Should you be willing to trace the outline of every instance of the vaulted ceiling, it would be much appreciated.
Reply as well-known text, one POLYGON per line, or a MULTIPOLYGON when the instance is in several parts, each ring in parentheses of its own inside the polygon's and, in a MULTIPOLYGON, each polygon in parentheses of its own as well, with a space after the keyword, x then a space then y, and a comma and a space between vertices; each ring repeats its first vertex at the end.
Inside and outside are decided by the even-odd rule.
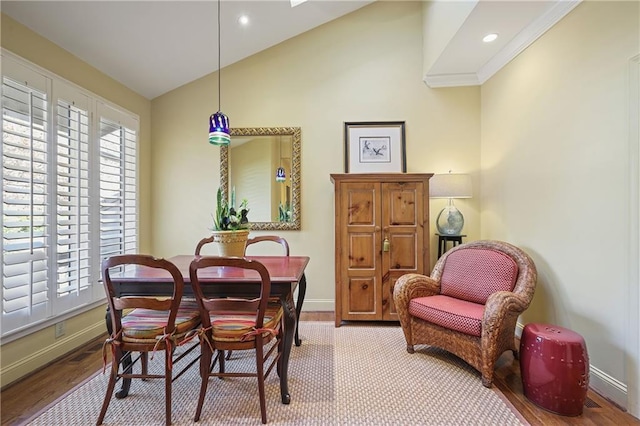
MULTIPOLYGON (((3 1, 1 5, 2 12, 68 51, 148 99, 152 99, 180 86, 217 70, 217 3, 213 1, 24 1, 3 1)), ((451 38, 444 43, 442 51, 425 72, 425 82, 432 87, 481 84, 573 8, 580 1, 486 1, 468 0, 469 14, 450 32, 451 38), (479 39, 488 32, 497 32, 501 36, 489 46, 475 47, 479 39)), ((370 4, 373 0, 309 0, 293 8, 288 0, 245 1, 241 0, 223 0, 221 4, 221 67, 226 66, 297 35, 370 4), (248 25, 239 24, 241 14, 249 18, 248 25)))

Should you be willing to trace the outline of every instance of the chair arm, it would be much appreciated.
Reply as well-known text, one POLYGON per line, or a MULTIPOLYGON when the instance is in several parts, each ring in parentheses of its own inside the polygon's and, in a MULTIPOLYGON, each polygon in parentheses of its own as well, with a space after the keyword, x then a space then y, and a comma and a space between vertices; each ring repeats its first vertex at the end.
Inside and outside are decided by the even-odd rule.
POLYGON ((399 277, 394 286, 393 295, 393 299, 396 310, 407 344, 407 351, 413 354, 413 333, 411 325, 411 318, 409 312, 409 304, 412 298, 422 297, 439 294, 440 290, 440 286, 439 282, 427 276, 419 274, 406 274, 399 277))
POLYGON ((500 330, 506 318, 519 315, 528 308, 529 304, 526 298, 509 291, 499 291, 489 296, 486 303, 482 321, 483 329, 487 330, 500 330))
POLYGON ((440 293, 440 283, 430 277, 420 274, 404 274, 395 283, 393 295, 396 306, 399 304, 408 304, 409 301, 414 298, 435 295, 440 293))

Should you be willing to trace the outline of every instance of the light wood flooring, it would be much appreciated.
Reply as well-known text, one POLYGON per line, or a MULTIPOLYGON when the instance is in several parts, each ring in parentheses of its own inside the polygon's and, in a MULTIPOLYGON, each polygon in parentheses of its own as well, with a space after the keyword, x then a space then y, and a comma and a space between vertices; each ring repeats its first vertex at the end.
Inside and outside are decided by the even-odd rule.
MULTIPOLYGON (((101 350, 105 335, 70 353, 37 372, 22 380, 9 386, 0 393, 1 404, 0 411, 1 424, 15 426, 23 424, 25 420, 59 398, 102 368, 102 359, 101 350)), ((524 397, 518 363, 508 351, 499 359, 494 383, 528 422, 535 425, 640 425, 640 420, 636 419, 593 391, 589 390, 583 414, 577 417, 567 417, 554 414, 538 407, 524 397)), ((301 321, 333 321, 334 317, 332 312, 302 312, 301 321)))

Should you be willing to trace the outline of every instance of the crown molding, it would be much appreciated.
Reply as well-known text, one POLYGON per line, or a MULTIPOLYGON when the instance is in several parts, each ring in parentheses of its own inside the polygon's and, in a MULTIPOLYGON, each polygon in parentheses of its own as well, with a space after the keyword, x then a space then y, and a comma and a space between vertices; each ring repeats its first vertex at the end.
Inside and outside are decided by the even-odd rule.
POLYGON ((544 14, 537 19, 525 28, 483 66, 478 70, 477 75, 481 85, 485 82, 534 42, 578 5, 583 0, 569 0, 558 2, 544 14))
POLYGON ((473 86, 481 84, 476 73, 463 73, 459 74, 442 74, 432 75, 426 74, 423 79, 423 80, 429 87, 434 88, 468 86, 473 86))
POLYGON ((502 49, 490 59, 476 73, 452 74, 446 74, 430 75, 428 72, 424 77, 423 81, 432 88, 466 86, 481 85, 485 82, 506 65, 564 17, 579 4, 583 1, 581 0, 563 0, 555 2, 555 5, 525 28, 502 49))

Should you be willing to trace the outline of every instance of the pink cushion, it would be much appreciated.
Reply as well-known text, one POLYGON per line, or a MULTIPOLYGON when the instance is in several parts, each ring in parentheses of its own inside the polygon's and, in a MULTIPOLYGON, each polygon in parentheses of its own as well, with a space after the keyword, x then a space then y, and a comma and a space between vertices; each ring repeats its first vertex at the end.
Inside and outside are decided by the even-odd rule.
POLYGON ((455 330, 463 333, 475 336, 480 336, 481 332, 481 325, 484 309, 484 305, 453 298, 448 296, 436 295, 435 296, 423 297, 412 299, 409 304, 409 313, 414 316, 449 329, 455 330))
POLYGON ((481 304, 485 304, 490 295, 498 291, 512 291, 516 282, 518 271, 517 264, 512 258, 501 252, 488 249, 480 249, 471 248, 462 249, 450 254, 447 258, 441 279, 441 294, 464 300, 481 304))
MULTIPOLYGON (((213 339, 217 341, 234 342, 255 340, 255 336, 250 333, 255 329, 256 321, 256 312, 229 311, 225 312, 210 312, 210 319, 213 331, 213 339)), ((278 301, 268 303, 263 320, 263 330, 276 330, 281 320, 283 313, 282 305, 278 301)), ((265 331, 261 334, 265 337, 270 333, 265 331)))
MULTIPOLYGON (((122 337, 124 341, 132 341, 136 342, 141 340, 148 339, 154 341, 158 336, 162 336, 169 316, 169 311, 160 311, 141 308, 137 308, 122 317, 122 337)), ((175 321, 175 329, 177 335, 181 335, 194 328, 200 323, 200 315, 198 306, 196 301, 182 300, 175 321)))

